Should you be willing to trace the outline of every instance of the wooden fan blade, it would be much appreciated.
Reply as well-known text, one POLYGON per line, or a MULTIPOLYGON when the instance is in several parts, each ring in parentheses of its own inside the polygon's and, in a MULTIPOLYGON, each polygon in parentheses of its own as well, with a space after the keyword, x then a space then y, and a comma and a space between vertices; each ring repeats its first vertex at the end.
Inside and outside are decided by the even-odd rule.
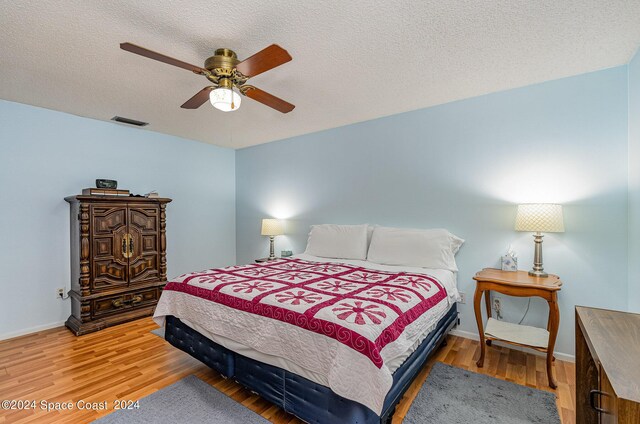
POLYGON ((251 86, 245 93, 246 96, 251 98, 265 105, 270 107, 283 113, 287 113, 293 110, 295 106, 258 88, 251 86))
POLYGON ((275 44, 272 45, 264 49, 236 65, 236 69, 244 75, 248 77, 253 77, 292 60, 292 58, 286 50, 275 44))
POLYGON ((149 58, 175 66, 183 68, 191 71, 198 74, 205 72, 205 69, 170 57, 136 45, 131 43, 126 42, 120 44, 120 48, 127 51, 149 58))
POLYGON ((206 87, 198 92, 181 106, 181 108, 190 109, 197 109, 209 99, 209 92, 215 87, 206 87))

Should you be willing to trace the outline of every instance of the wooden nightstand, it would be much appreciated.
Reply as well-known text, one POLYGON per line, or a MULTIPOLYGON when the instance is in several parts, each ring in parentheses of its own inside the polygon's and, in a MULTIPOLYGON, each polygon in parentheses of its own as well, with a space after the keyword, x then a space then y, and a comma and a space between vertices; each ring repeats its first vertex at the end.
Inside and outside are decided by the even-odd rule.
POLYGON ((482 367, 484 363, 486 344, 491 345, 491 340, 497 340, 545 352, 547 356, 547 371, 549 386, 555 389, 557 385, 552 371, 553 353, 559 325, 559 311, 557 301, 557 292, 561 289, 562 283, 558 276, 550 274, 547 278, 532 277, 525 271, 506 271, 490 268, 485 268, 473 277, 476 282, 476 289, 474 297, 474 309, 480 338, 481 354, 476 366, 482 367), (491 318, 491 307, 490 294, 491 290, 511 296, 526 297, 536 296, 541 297, 549 302, 549 316, 547 329, 508 323, 491 318), (481 307, 481 299, 484 292, 488 319, 486 332, 483 326, 481 307))

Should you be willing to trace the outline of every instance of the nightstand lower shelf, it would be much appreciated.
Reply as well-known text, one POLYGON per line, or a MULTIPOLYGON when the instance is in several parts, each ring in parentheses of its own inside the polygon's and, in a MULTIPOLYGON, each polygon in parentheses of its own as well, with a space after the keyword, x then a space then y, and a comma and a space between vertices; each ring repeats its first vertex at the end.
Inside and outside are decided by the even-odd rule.
POLYGON ((490 317, 486 325, 485 336, 486 340, 497 340, 519 345, 529 347, 546 352, 549 340, 549 331, 541 328, 500 321, 490 317))

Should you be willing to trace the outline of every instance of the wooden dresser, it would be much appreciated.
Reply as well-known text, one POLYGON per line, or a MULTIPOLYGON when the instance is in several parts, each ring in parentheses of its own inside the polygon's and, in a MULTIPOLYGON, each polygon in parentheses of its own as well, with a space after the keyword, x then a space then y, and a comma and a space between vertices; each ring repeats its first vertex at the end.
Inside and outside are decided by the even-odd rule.
POLYGON ((640 423, 640 314, 635 314, 616 311, 583 307, 576 307, 576 422, 581 424, 604 423, 613 423, 636 424, 640 423))
POLYGON ((77 336, 152 314, 166 280, 166 205, 171 199, 159 198, 94 196, 79 195, 65 198, 71 207, 71 315, 65 323, 77 336))

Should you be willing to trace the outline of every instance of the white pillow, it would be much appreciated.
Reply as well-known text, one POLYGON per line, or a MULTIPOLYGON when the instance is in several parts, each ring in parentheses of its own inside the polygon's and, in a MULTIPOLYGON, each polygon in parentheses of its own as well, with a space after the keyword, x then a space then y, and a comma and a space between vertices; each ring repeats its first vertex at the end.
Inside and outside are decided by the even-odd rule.
POLYGON ((430 229, 426 230, 383 227, 375 227, 367 255, 367 260, 376 263, 390 265, 412 266, 435 269, 446 269, 452 271, 458 270, 454 257, 464 241, 443 229, 430 229))
POLYGON ((305 253, 314 256, 332 258, 366 260, 368 246, 367 239, 368 224, 358 225, 345 225, 323 224, 321 225, 312 225, 308 238, 307 247, 305 253))
POLYGON ((375 228, 379 226, 377 225, 367 225, 367 252, 370 245, 374 229, 375 228))

